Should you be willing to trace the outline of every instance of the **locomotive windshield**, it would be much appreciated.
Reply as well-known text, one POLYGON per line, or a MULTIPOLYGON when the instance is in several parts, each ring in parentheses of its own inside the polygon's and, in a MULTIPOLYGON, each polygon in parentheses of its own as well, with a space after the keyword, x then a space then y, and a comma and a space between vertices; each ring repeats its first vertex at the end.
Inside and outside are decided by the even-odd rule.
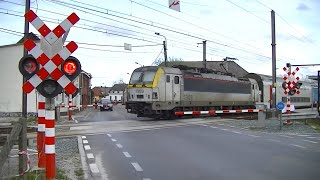
POLYGON ((136 70, 132 73, 132 75, 129 84, 152 84, 153 81, 155 76, 156 72, 157 69, 153 68, 140 68, 136 70))

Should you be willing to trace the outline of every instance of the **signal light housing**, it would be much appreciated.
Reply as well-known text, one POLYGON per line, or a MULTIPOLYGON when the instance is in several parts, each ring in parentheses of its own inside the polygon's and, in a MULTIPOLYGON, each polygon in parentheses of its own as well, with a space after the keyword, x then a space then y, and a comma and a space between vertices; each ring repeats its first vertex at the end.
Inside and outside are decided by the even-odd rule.
POLYGON ((290 90, 288 94, 291 96, 293 96, 296 92, 296 90, 290 90))
POLYGON ((23 57, 22 57, 19 62, 19 70, 22 75, 26 78, 26 80, 30 79, 31 77, 39 71, 40 66, 36 59, 31 55, 27 55, 23 57))
POLYGON ((53 98, 57 96, 58 94, 62 93, 63 89, 57 81, 51 79, 47 79, 45 80, 39 84, 37 88, 36 88, 40 94, 47 98, 53 98))
POLYGON ((73 81, 81 72, 81 65, 80 61, 76 58, 72 56, 69 56, 61 65, 61 70, 70 81, 73 81))

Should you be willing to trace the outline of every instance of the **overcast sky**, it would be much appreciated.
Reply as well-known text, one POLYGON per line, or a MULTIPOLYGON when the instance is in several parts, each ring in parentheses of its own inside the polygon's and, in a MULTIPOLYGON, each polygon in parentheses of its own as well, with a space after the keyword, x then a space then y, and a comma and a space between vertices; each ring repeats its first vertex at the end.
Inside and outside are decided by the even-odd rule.
MULTIPOLYGON (((249 72, 271 75, 272 71, 271 60, 271 8, 276 12, 276 27, 277 61, 278 75, 284 74, 282 68, 286 63, 297 64, 312 64, 319 63, 320 34, 319 30, 320 26, 320 1, 316 0, 196 0, 181 0, 180 5, 181 13, 168 8, 168 0, 93 0, 89 1, 77 0, 32 0, 31 7, 52 30, 73 11, 82 19, 71 30, 66 41, 75 41, 79 46, 74 55, 82 62, 82 69, 93 75, 92 86, 112 86, 113 82, 122 79, 128 83, 131 72, 139 66, 136 62, 142 65, 151 65, 157 57, 163 58, 162 43, 165 35, 167 41, 169 57, 181 58, 185 61, 202 61, 202 45, 197 44, 207 39, 207 61, 219 61, 226 57, 238 58, 237 63, 249 72), (124 49, 124 43, 132 44, 132 52, 124 49), (164 36, 156 36, 155 31, 164 36)), ((24 20, 24 0, 0 0, 0 45, 14 44, 23 36, 24 20)), ((299 76, 315 75, 320 68, 316 66, 307 68, 301 68, 299 76)), ((30 32, 40 35, 31 25, 30 32)))

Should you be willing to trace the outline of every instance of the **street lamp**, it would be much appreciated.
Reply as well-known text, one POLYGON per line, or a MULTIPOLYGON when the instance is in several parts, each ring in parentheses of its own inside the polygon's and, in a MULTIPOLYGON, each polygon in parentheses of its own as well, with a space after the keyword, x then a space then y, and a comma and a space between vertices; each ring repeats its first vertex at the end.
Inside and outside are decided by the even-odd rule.
POLYGON ((141 67, 145 67, 143 65, 137 62, 135 62, 135 64, 140 65, 141 67))
POLYGON ((156 35, 164 37, 165 41, 163 41, 164 51, 165 65, 166 67, 167 65, 167 40, 165 36, 157 32, 155 32, 156 35))

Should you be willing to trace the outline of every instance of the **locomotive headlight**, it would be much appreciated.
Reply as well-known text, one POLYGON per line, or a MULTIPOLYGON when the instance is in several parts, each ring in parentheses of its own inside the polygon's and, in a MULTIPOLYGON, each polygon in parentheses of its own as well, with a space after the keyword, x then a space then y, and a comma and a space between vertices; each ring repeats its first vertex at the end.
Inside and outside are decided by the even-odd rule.
POLYGON ((158 95, 157 92, 153 92, 152 95, 153 100, 154 99, 158 99, 158 95))

